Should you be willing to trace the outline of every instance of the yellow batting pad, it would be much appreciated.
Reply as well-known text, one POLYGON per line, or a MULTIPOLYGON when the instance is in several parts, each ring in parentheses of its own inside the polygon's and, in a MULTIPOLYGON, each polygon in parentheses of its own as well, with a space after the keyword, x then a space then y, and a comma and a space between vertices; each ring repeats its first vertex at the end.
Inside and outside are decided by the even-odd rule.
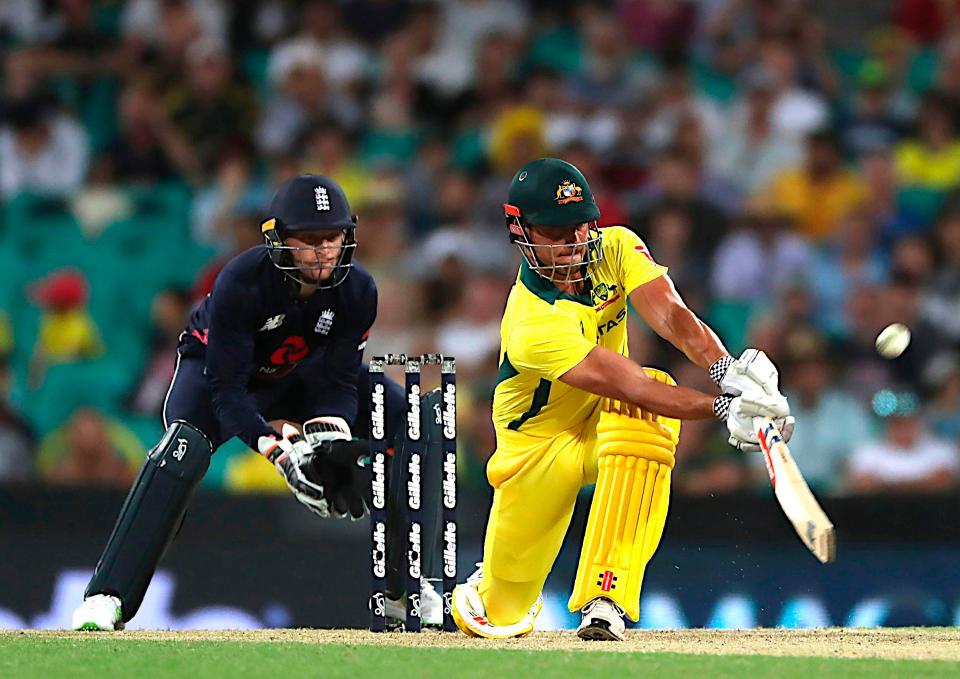
MULTIPOLYGON (((660 542, 668 509, 671 473, 680 427, 679 420, 660 416, 621 402, 605 399, 598 429, 598 478, 586 530, 574 589, 568 605, 571 611, 577 611, 595 597, 606 597, 620 606, 631 620, 638 621, 640 592, 645 568, 660 542)), ((675 384, 669 374, 645 368, 649 375, 664 383, 675 384)))

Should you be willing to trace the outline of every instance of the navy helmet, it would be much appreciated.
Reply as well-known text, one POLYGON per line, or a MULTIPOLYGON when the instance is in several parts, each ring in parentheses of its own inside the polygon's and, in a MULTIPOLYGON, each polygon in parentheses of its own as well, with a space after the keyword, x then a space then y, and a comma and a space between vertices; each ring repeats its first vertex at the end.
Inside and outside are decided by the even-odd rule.
POLYGON ((353 252, 356 247, 356 216, 352 214, 347 198, 342 189, 333 179, 320 175, 301 175, 286 181, 278 188, 270 204, 268 218, 262 225, 262 231, 274 265, 299 284, 328 288, 337 286, 345 279, 352 267, 353 252), (294 251, 307 250, 324 250, 339 247, 340 252, 329 276, 319 281, 303 277, 304 271, 313 268, 296 265, 293 255, 294 251), (286 238, 299 231, 337 230, 341 232, 342 240, 338 243, 327 245, 300 247, 287 245, 286 238))

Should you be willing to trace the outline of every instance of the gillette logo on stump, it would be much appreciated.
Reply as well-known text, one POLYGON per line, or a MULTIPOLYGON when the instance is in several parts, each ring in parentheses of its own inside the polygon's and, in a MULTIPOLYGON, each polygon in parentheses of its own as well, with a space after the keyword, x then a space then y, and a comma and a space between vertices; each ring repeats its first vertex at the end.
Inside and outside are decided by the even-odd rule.
POLYGON ((375 509, 385 509, 385 456, 383 452, 377 452, 374 456, 372 462, 372 481, 371 485, 372 491, 372 504, 375 509))
POLYGON ((373 576, 379 578, 384 578, 386 575, 386 526, 384 521, 377 521, 374 527, 373 538, 374 544, 372 553, 373 569, 373 576))
POLYGON ((384 440, 385 436, 385 388, 381 383, 374 386, 372 397, 371 426, 371 435, 376 440, 384 440))
POLYGON ((443 436, 449 440, 456 438, 456 386, 452 383, 446 385, 443 395, 444 410, 443 411, 443 436))

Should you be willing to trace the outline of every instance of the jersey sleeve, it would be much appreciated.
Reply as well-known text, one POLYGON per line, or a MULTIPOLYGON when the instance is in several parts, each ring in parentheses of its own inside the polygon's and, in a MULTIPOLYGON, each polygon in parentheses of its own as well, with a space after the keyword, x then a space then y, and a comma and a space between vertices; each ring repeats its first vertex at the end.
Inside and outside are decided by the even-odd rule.
POLYGON ((225 436, 237 436, 256 451, 259 436, 276 434, 258 411, 255 399, 248 391, 248 381, 254 362, 254 348, 258 305, 250 302, 258 298, 255 286, 247 285, 229 268, 219 275, 209 299, 209 325, 205 367, 211 386, 213 408, 225 436))
POLYGON ((553 381, 581 362, 596 345, 584 337, 581 322, 577 316, 555 309, 553 313, 528 316, 512 329, 507 342, 506 353, 510 362, 516 369, 529 371, 553 381))
POLYGON ((624 227, 616 226, 606 228, 602 231, 605 252, 614 258, 615 271, 623 287, 624 293, 628 294, 642 285, 662 275, 667 272, 667 267, 657 264, 642 239, 634 232, 624 227))
POLYGON ((303 368, 307 390, 308 407, 315 416, 339 416, 354 426, 358 408, 357 375, 361 367, 363 351, 377 312, 377 290, 373 279, 369 278, 362 291, 350 305, 351 318, 333 344, 321 357, 311 357, 303 368))

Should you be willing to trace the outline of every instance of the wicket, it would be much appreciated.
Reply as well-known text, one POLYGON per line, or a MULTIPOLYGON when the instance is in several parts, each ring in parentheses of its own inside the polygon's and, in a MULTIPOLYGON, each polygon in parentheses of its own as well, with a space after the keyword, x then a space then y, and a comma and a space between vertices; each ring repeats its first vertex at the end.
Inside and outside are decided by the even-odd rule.
POLYGON ((434 536, 424 536, 420 516, 422 500, 422 462, 420 380, 422 366, 439 364, 441 377, 442 470, 443 598, 444 606, 443 631, 457 631, 452 615, 452 594, 457 572, 456 471, 456 364, 454 357, 431 354, 408 356, 404 354, 389 354, 372 358, 369 362, 371 417, 370 453, 371 475, 371 501, 370 505, 372 568, 370 605, 371 615, 370 629, 374 632, 386 631, 387 470, 385 366, 404 365, 405 371, 406 435, 409 461, 405 474, 406 495, 405 530, 407 537, 407 551, 405 562, 407 597, 405 631, 418 633, 421 629, 420 584, 423 545, 432 545, 434 536))

